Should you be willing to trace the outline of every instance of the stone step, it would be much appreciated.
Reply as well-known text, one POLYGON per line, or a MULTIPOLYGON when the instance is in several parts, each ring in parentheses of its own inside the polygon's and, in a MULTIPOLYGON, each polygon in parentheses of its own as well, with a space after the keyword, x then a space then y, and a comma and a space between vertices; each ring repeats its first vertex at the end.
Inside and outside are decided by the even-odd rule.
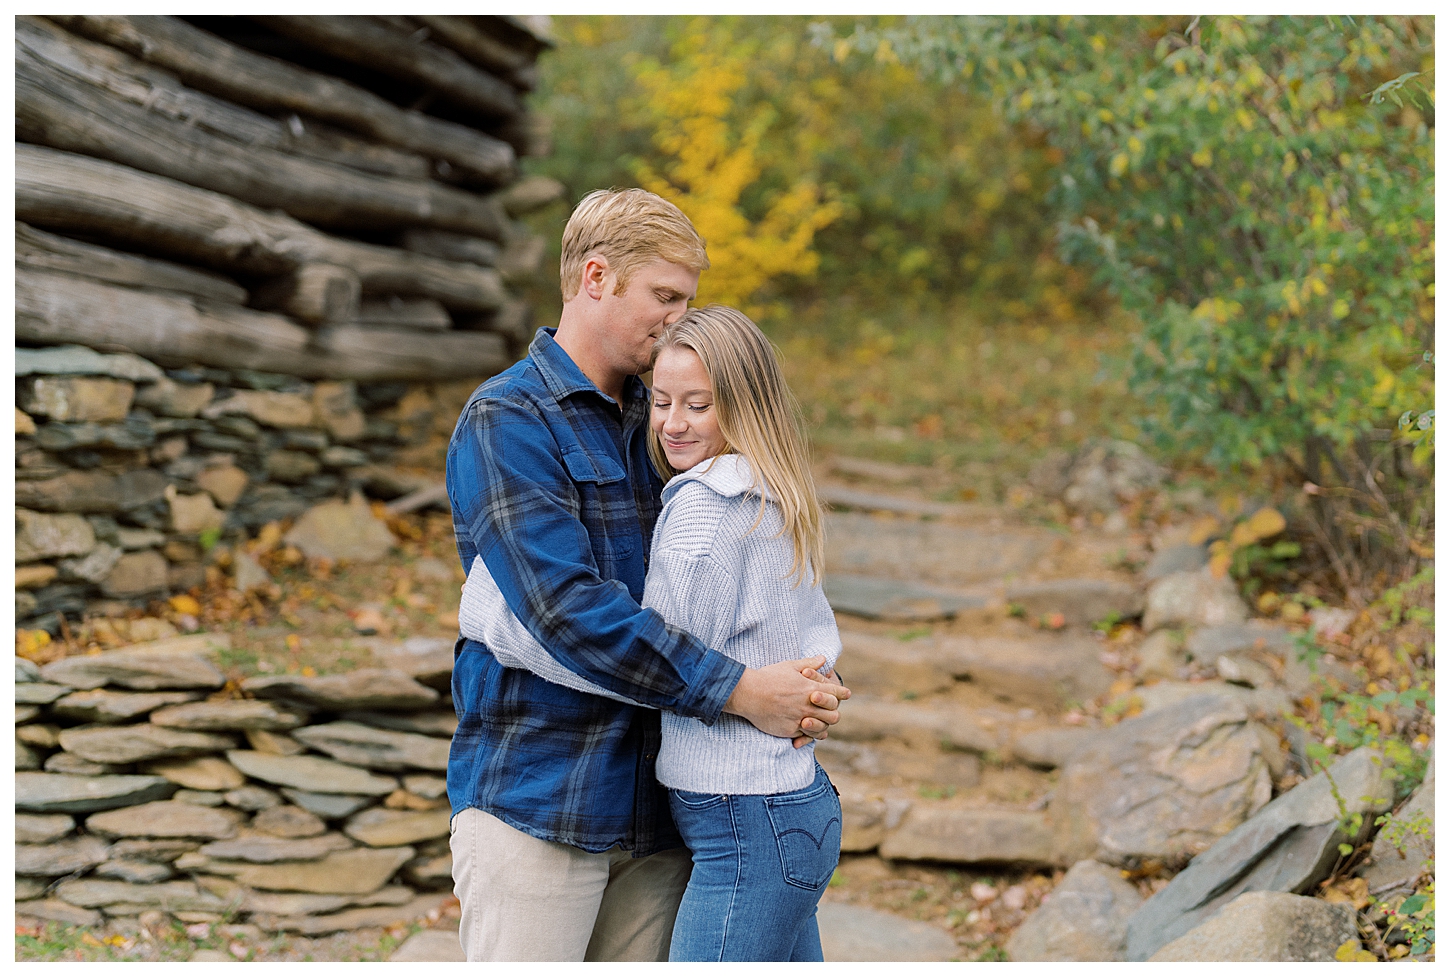
POLYGON ((1018 529, 986 531, 958 525, 907 518, 885 518, 858 512, 834 512, 827 514, 827 564, 832 572, 910 581, 924 585, 946 587, 971 587, 994 583, 1009 576, 1025 574, 1051 549, 1052 537, 1043 531, 1018 529))
POLYGON ((906 622, 939 620, 954 617, 965 611, 983 610, 995 603, 991 597, 875 576, 846 573, 831 573, 824 579, 823 588, 833 611, 871 619, 906 622))
POLYGON ((466 958, 460 945, 458 931, 449 929, 430 929, 420 931, 407 939, 388 959, 392 962, 465 962, 466 958))
POLYGON ((961 954, 952 936, 933 924, 907 919, 864 907, 842 903, 826 902, 819 906, 817 914, 824 959, 829 962, 921 962, 957 960, 961 954))

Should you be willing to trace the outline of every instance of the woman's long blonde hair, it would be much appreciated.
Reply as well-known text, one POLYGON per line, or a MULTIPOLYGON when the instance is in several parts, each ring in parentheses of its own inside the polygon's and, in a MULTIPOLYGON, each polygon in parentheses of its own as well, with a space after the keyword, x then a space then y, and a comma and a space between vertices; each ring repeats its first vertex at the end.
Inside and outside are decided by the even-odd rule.
MULTIPOLYGON (((763 486, 780 509, 783 521, 782 535, 790 535, 794 549, 794 561, 789 577, 800 583, 809 568, 813 585, 819 582, 824 560, 825 536, 823 515, 814 484, 800 407, 784 380, 775 348, 748 316, 733 308, 715 305, 690 310, 666 328, 654 346, 654 357, 671 346, 695 352, 711 383, 719 427, 726 442, 725 452, 739 452, 749 463, 757 491, 763 486)), ((669 465, 658 435, 651 430, 648 446, 653 465, 666 480, 679 472, 669 465)), ((761 492, 761 507, 756 527, 765 514, 765 492, 761 492)))

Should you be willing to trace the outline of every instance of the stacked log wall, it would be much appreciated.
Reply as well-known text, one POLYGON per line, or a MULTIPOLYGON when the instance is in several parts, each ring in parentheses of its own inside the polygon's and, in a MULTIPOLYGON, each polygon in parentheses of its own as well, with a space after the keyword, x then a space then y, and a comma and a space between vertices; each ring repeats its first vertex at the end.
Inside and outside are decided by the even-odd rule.
POLYGON ((418 484, 396 468, 457 405, 457 394, 515 361, 532 333, 531 311, 513 290, 540 267, 543 245, 518 219, 563 192, 555 181, 520 175, 519 156, 547 152, 546 129, 524 106, 547 40, 528 19, 495 16, 207 17, 68 15, 16 19, 17 623, 59 633, 63 617, 144 604, 199 584, 206 544, 296 516, 313 504, 360 490, 385 500, 418 484), (397 420, 420 402, 437 407, 430 425, 397 420))

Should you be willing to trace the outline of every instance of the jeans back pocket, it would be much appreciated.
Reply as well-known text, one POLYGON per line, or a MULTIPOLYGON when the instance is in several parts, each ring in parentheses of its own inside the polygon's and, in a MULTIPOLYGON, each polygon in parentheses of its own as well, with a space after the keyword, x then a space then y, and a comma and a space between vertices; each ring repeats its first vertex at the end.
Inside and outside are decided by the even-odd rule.
POLYGON ((842 828, 841 810, 837 796, 829 783, 821 783, 804 791, 766 797, 765 806, 775 836, 784 878, 790 884, 814 890, 822 889, 831 878, 839 859, 842 828))

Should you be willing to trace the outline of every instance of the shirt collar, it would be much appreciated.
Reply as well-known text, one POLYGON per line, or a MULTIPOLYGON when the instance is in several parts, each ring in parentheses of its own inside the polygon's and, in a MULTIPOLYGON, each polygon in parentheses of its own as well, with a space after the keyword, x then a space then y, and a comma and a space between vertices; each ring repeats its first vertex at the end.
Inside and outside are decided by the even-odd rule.
MULTIPOLYGON (((548 389, 558 402, 576 393, 592 393, 612 404, 613 400, 602 392, 578 367, 555 339, 556 328, 540 328, 529 347, 529 355, 537 367, 548 389)), ((627 418, 633 419, 633 415, 642 410, 640 403, 647 401, 648 389, 636 375, 625 380, 623 411, 627 418)))

